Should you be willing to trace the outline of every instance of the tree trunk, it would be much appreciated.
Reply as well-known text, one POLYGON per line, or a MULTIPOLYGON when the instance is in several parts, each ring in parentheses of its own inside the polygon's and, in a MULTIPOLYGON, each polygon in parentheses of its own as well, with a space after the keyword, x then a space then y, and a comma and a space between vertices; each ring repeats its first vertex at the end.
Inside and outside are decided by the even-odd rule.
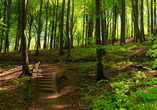
POLYGON ((154 34, 154 29, 153 16, 153 0, 151 0, 151 34, 154 34))
POLYGON ((27 7, 27 3, 28 1, 27 0, 23 0, 21 6, 21 13, 20 17, 21 15, 20 20, 21 29, 20 27, 21 30, 20 31, 21 38, 21 42, 22 56, 22 69, 23 67, 22 71, 23 71, 21 75, 20 74, 20 78, 22 75, 27 75, 31 76, 31 74, 29 70, 29 65, 28 54, 26 44, 26 34, 25 36, 26 32, 25 34, 26 28, 26 21, 27 7))
POLYGON ((156 0, 154 0, 154 28, 155 26, 154 31, 154 35, 156 36, 157 35, 157 31, 156 20, 156 0))
POLYGON ((113 10, 113 23, 112 36, 112 45, 114 45, 114 43, 116 40, 116 27, 117 17, 117 13, 116 9, 117 11, 117 7, 118 6, 114 5, 113 10))
POLYGON ((43 49, 46 49, 47 47, 47 36, 48 24, 48 12, 49 4, 49 0, 47 2, 46 8, 45 6, 46 10, 46 23, 45 27, 46 25, 45 29, 45 33, 44 42, 43 49))
POLYGON ((55 19, 54 32, 54 48, 56 48, 57 50, 58 46, 58 41, 59 43, 57 35, 57 31, 58 17, 58 6, 59 0, 57 0, 56 3, 55 15, 55 19))
POLYGON ((7 28, 6 33, 5 44, 5 48, 4 53, 10 52, 9 51, 9 38, 10 24, 10 18, 11 6, 12 0, 8 0, 7 7, 7 23, 6 21, 7 28))
MULTIPOLYGON (((101 35, 102 33, 101 39, 102 37, 102 46, 105 46, 106 44, 106 16, 104 20, 104 15, 105 11, 104 13, 103 9, 101 9, 101 33, 102 31, 101 35)), ((103 55, 107 54, 106 53, 105 49, 101 50, 103 51, 103 55)), ((103 7, 103 4, 101 4, 101 7, 103 7)))
POLYGON ((156 20, 156 0, 154 0, 154 28, 155 26, 154 31, 154 35, 156 36, 157 35, 157 31, 156 20))
POLYGON ((28 50, 29 50, 32 37, 31 33, 32 31, 33 18, 32 17, 29 23, 29 30, 28 43, 28 50))
POLYGON ((20 3, 21 3, 20 0, 18 0, 18 21, 17 30, 17 34, 15 44, 14 50, 17 51, 19 50, 20 36, 20 10, 21 12, 20 8, 21 10, 20 3))
POLYGON ((143 39, 144 42, 145 40, 144 32, 144 28, 143 15, 143 9, 144 11, 143 6, 143 0, 141 0, 141 19, 140 24, 141 22, 140 26, 141 24, 140 28, 141 26, 141 35, 143 39))
POLYGON ((122 9, 121 22, 121 40, 120 44, 122 45, 125 44, 125 0, 122 0, 122 9))
POLYGON ((147 8, 147 14, 148 16, 147 21, 148 19, 147 24, 147 32, 150 33, 150 11, 149 4, 149 0, 146 0, 147 8))
MULTIPOLYGON (((98 61, 97 66, 97 72, 96 81, 98 81, 102 79, 106 79, 105 75, 104 77, 104 72, 103 68, 102 59, 103 54, 102 49, 98 48, 96 49, 97 59, 97 63, 98 61)), ((101 0, 95 0, 96 4, 96 17, 97 15, 96 20, 96 45, 97 45, 101 46, 100 31, 100 8, 101 4, 100 3, 101 0)))
POLYGON ((134 0, 136 1, 132 0, 132 5, 134 20, 134 24, 135 36, 135 40, 137 43, 139 38, 141 43, 142 43, 142 38, 141 33, 139 29, 139 28, 138 24, 139 26, 138 19, 138 0, 134 0))
POLYGON ((65 4, 65 0, 63 0, 62 7, 61 21, 60 28, 60 48, 59 55, 63 55, 64 54, 63 49, 63 38, 64 24, 64 14, 65 4))
MULTIPOLYGON (((52 22, 51 34, 50 43, 50 48, 51 50, 53 46, 54 34, 54 30, 55 20, 53 18, 51 22, 52 22)), ((53 11, 53 13, 52 17, 55 18, 55 9, 56 7, 54 2, 54 7, 52 11, 53 11)))
POLYGON ((38 24, 37 37, 37 44, 36 51, 35 55, 38 56, 39 55, 40 41, 40 35, 42 27, 41 19, 42 15, 42 4, 43 4, 42 0, 40 0, 40 10, 39 15, 38 24))
POLYGON ((86 29, 85 32, 86 30, 85 35, 85 48, 87 46, 87 42, 88 32, 88 26, 89 22, 88 24, 89 18, 89 14, 86 14, 86 27, 85 25, 86 29))
POLYGON ((86 19, 85 21, 86 16, 85 11, 86 13, 85 6, 84 8, 83 21, 83 25, 82 38, 82 47, 84 47, 84 43, 85 39, 84 41, 85 37, 85 25, 86 21, 85 23, 86 19))
MULTIPOLYGON (((0 43, 0 52, 1 52, 3 48, 4 36, 5 31, 4 28, 7 27, 3 25, 3 28, 1 34, 2 35, 0 39, 1 40, 0 43)), ((8 2, 4 1, 4 5, 3 16, 4 16, 3 19, 3 23, 7 22, 6 21, 6 13, 7 3, 8 2)))
POLYGON ((92 15, 93 16, 91 13, 90 16, 88 23, 88 28, 87 26, 88 30, 87 43, 87 45, 91 45, 93 36, 93 33, 94 29, 93 31, 94 27, 94 23, 92 15))
POLYGON ((74 0, 72 0, 72 9, 71 20, 70 33, 71 39, 70 37, 71 41, 71 48, 73 48, 73 41, 74 33, 73 32, 75 23, 74 20, 74 0))
POLYGON ((70 0, 68 0, 67 16, 66 25, 66 29, 67 43, 68 53, 67 57, 71 56, 70 55, 71 46, 69 32, 69 23, 70 9, 70 0))

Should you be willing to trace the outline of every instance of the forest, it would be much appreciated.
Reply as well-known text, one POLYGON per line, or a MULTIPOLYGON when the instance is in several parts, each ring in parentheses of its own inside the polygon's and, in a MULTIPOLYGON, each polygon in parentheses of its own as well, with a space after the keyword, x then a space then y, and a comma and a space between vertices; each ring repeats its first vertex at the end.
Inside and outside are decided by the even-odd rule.
POLYGON ((0 0, 0 109, 3 110, 157 110, 157 40, 157 4, 156 0, 0 0))

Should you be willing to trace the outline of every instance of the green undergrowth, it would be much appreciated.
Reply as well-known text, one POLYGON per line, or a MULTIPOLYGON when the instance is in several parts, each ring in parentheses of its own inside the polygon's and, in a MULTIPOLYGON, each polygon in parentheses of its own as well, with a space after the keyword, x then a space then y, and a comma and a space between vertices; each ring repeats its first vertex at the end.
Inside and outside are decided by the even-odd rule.
MULTIPOLYGON (((117 69, 118 71, 117 75, 113 77, 108 80, 102 80, 96 83, 94 81, 89 83, 88 82, 88 81, 83 80, 84 83, 81 83, 81 84, 78 88, 80 91, 78 95, 81 97, 82 101, 81 105, 77 105, 82 107, 82 109, 87 110, 157 110, 157 78, 150 75, 146 74, 146 72, 150 72, 153 70, 143 65, 150 65, 150 64, 155 61, 149 61, 147 56, 143 57, 143 59, 139 61, 131 61, 124 58, 127 57, 131 51, 126 50, 125 48, 149 48, 147 49, 151 48, 144 45, 148 45, 148 41, 142 44, 138 43, 134 44, 128 44, 122 49, 115 51, 112 52, 112 50, 107 52, 111 52, 111 54, 107 54, 103 57, 103 61, 104 67, 117 69), (120 68, 125 68, 121 70, 118 70, 120 68), (142 67, 141 70, 138 68, 142 67), (111 59, 115 59, 116 60, 111 60, 111 59), (137 69, 137 71, 134 70, 137 69)), ((82 62, 79 76, 83 78, 84 79, 91 74, 92 74, 97 71, 93 69, 95 67, 96 63, 92 62, 87 62, 89 63, 83 63, 82 62)), ((106 47, 107 50, 110 47, 106 47)), ((156 58, 157 54, 153 56, 155 56, 156 58)), ((152 55, 152 52, 151 54, 148 55, 152 55)))
POLYGON ((95 69, 93 69, 96 64, 96 62, 83 62, 85 63, 80 63, 81 67, 80 65, 80 68, 78 76, 82 78, 83 81, 87 75, 88 76, 92 75, 95 71, 95 69))
POLYGON ((152 68, 156 68, 157 66, 157 40, 156 36, 154 36, 150 34, 150 36, 147 42, 148 46, 147 45, 148 51, 147 49, 146 56, 147 56, 151 58, 153 58, 152 64, 152 68))
POLYGON ((95 53, 96 52, 95 48, 89 47, 87 48, 76 48, 72 50, 75 52, 72 52, 70 58, 73 58, 75 60, 80 59, 84 59, 90 57, 95 57, 96 56, 95 53))
POLYGON ((81 99, 84 100, 84 105, 83 103, 82 108, 86 109, 99 110, 153 110, 157 109, 157 78, 155 78, 148 76, 143 72, 139 71, 135 72, 132 72, 131 76, 126 73, 122 74, 118 74, 117 76, 113 78, 111 83, 109 84, 109 88, 105 88, 103 87, 105 84, 107 82, 103 80, 97 83, 96 85, 92 86, 91 86, 87 84, 82 84, 78 89, 82 90, 81 91, 79 95, 83 98, 81 99))
POLYGON ((147 46, 148 42, 146 41, 142 43, 140 43, 140 42, 128 44, 125 44, 124 47, 129 49, 130 48, 147 48, 147 46))
MULTIPOLYGON (((11 92, 7 90, 0 90, 0 95, 3 95, 5 100, 7 101, 8 100, 16 99, 19 95, 23 94, 23 97, 17 99, 14 103, 22 103, 27 102, 30 98, 31 100, 31 95, 32 95, 30 83, 27 83, 31 81, 31 78, 29 77, 21 77, 23 78, 18 78, 12 81, 12 83, 16 85, 18 87, 14 90, 17 91, 13 93, 9 93, 11 92)), ((8 106, 5 102, 4 100, 4 103, 0 103, 0 107, 3 107, 1 108, 8 106)))

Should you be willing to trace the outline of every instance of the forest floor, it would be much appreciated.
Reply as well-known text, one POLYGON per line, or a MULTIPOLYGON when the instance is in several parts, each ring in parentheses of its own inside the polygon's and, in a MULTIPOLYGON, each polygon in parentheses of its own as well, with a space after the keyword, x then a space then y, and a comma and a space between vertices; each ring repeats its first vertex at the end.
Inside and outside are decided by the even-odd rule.
MULTIPOLYGON (((78 47, 72 49, 72 57, 66 59, 66 55, 60 56, 58 54, 58 50, 40 50, 40 55, 34 57, 35 51, 29 51, 29 57, 30 65, 34 65, 36 63, 40 61, 39 72, 46 72, 48 67, 54 69, 57 73, 56 80, 57 88, 57 92, 51 91, 39 91, 37 84, 37 78, 38 77, 34 76, 29 84, 27 79, 23 79, 17 80, 17 78, 21 73, 21 67, 22 63, 21 54, 22 53, 13 51, 6 54, 0 53, 0 110, 83 110, 82 105, 84 102, 79 94, 81 90, 77 88, 79 88, 81 84, 95 85, 94 81, 96 74, 96 65, 90 64, 96 61, 95 50, 88 48, 81 49, 78 47), (26 90, 27 86, 24 85, 29 85, 30 91, 26 90), (87 75, 84 73, 90 73, 87 75)), ((104 84, 104 88, 110 88, 109 86, 113 77, 116 77, 119 73, 124 74, 128 71, 143 71, 147 74, 156 77, 156 72, 151 72, 146 68, 152 68, 152 64, 151 62, 153 59, 146 56, 147 47, 134 46, 127 48, 133 52, 118 50, 117 51, 110 49, 107 50, 108 55, 104 55, 104 66, 105 76, 108 77, 108 82, 104 84), (135 63, 124 63, 129 61, 132 62, 141 62, 137 64, 135 63), (112 66, 116 64, 119 66, 112 66), (150 63, 143 63, 148 62, 150 63)), ((131 38, 126 40, 128 43, 133 42, 131 38)))

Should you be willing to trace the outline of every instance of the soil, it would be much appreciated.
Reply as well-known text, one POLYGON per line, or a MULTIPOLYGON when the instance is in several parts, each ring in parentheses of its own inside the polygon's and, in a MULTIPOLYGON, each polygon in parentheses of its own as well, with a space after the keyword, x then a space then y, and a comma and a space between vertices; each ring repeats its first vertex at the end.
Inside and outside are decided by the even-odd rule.
MULTIPOLYGON (((80 77, 78 76, 81 65, 77 62, 88 61, 95 61, 95 57, 91 56, 90 58, 81 59, 77 59, 66 58, 66 50, 64 56, 58 56, 58 50, 39 50, 40 55, 35 57, 35 51, 29 51, 29 61, 31 66, 40 61, 39 73, 43 73, 49 70, 47 69, 49 68, 56 72, 57 72, 56 79, 56 84, 57 88, 53 91, 38 91, 39 88, 37 84, 37 77, 35 74, 32 78, 31 82, 24 80, 17 83, 15 79, 22 73, 21 69, 22 61, 21 56, 21 52, 17 52, 13 51, 6 54, 0 53, 0 92, 3 91, 0 94, 0 110, 84 110, 80 106, 83 102, 79 97, 79 90, 77 89, 81 83, 93 84, 93 81, 95 78, 96 71, 93 71, 93 75, 85 78, 87 79, 82 81, 80 77), (26 85, 29 84, 30 86, 31 94, 26 90, 24 85, 26 85), (32 96, 27 95, 29 94, 32 96)), ((143 71, 150 75, 156 76, 155 72, 151 73, 141 67, 147 66, 145 67, 151 68, 152 64, 150 63, 145 64, 141 62, 141 65, 121 64, 118 69, 107 65, 104 68, 106 77, 111 78, 115 76, 120 73, 124 73, 127 71, 143 71), (127 66, 131 68, 123 68, 127 66)), ((143 57, 144 61, 143 62, 153 60, 149 58, 147 60, 145 55, 146 51, 146 48, 134 47, 130 49, 134 51, 130 53, 125 52, 121 54, 129 54, 122 58, 117 58, 113 56, 106 56, 103 58, 108 60, 104 63, 106 64, 112 61, 118 62, 123 61, 133 61, 131 62, 140 61, 143 57)), ((127 39, 127 43, 132 43, 133 38, 127 39)), ((108 89, 110 81, 103 86, 108 89)), ((111 50, 109 54, 113 53, 111 50)), ((115 56, 117 54, 114 52, 115 56)))
POLYGON ((57 72, 56 80, 57 84, 57 89, 53 91, 38 91, 39 87, 37 85, 37 76, 34 75, 31 82, 29 82, 29 84, 31 88, 31 98, 26 99, 27 94, 24 88, 22 87, 27 84, 27 81, 22 81, 19 83, 23 86, 16 84, 14 80, 22 73, 21 68, 22 70, 21 64, 22 60, 21 58, 21 54, 22 53, 13 51, 6 54, 0 53, 0 85, 0 90, 7 91, 6 93, 0 93, 0 109, 3 110, 63 110, 77 110, 76 106, 74 109, 73 100, 74 100, 76 91, 80 81, 80 79, 77 74, 78 74, 79 70, 79 65, 77 64, 72 67, 67 65, 71 62, 67 61, 66 62, 65 56, 58 56, 58 50, 40 50, 40 55, 38 56, 34 56, 35 52, 33 51, 29 51, 29 57, 30 65, 32 66, 36 63, 40 61, 39 72, 40 73, 49 71, 47 69, 49 68, 57 72), (63 66, 63 62, 64 60, 64 64, 63 66))

